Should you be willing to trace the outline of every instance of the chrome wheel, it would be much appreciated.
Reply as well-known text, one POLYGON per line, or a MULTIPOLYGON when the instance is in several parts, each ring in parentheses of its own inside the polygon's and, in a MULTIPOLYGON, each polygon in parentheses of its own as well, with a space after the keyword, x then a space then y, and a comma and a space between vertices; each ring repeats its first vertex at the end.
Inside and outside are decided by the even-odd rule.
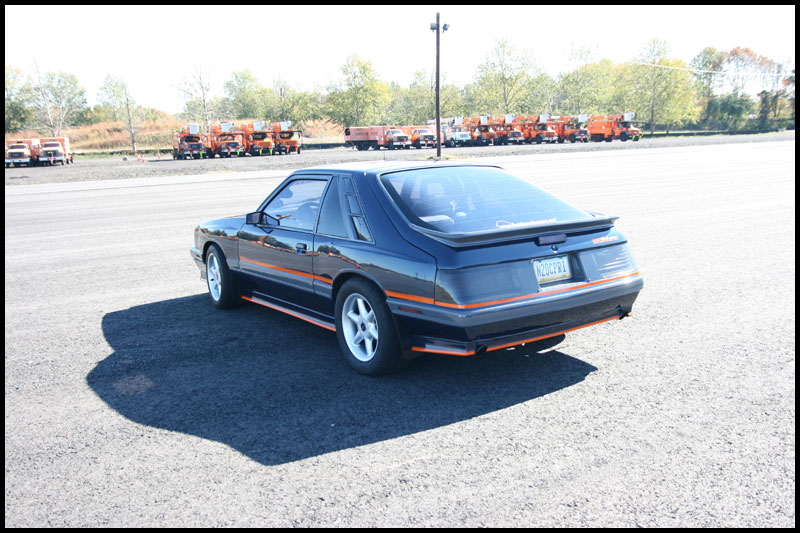
POLYGON ((379 330, 376 316, 368 300, 359 293, 353 293, 348 296, 343 305, 341 318, 342 330, 347 346, 354 357, 362 362, 367 362, 372 360, 378 348, 379 336, 379 330))
POLYGON ((221 294, 221 274, 219 262, 216 254, 211 252, 208 256, 206 266, 206 273, 208 284, 210 294, 214 301, 219 301, 221 294))

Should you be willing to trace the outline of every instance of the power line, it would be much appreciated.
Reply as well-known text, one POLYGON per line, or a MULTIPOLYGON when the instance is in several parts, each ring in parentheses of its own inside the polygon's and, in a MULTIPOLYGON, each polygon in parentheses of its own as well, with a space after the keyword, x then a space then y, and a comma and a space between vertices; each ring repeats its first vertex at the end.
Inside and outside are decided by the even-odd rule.
POLYGON ((694 69, 690 68, 662 65, 649 63, 637 62, 631 62, 634 64, 671 69, 680 70, 693 72, 706 73, 722 74, 724 71, 717 71, 694 69))

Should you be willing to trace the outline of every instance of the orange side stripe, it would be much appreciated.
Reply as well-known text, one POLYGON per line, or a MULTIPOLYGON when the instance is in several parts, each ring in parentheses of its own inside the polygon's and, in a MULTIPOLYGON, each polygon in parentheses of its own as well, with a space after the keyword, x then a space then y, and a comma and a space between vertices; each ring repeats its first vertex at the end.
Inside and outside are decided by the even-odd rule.
POLYGON ((580 329, 592 326, 613 320, 619 320, 620 317, 612 317, 605 319, 573 328, 562 331, 533 338, 488 348, 487 351, 493 351, 519 345, 522 344, 532 342, 549 338, 574 331, 580 329))
POLYGON ((336 331, 335 327, 333 327, 308 317, 268 303, 263 301, 257 300, 244 296, 241 298, 256 304, 264 306, 300 319, 330 331, 336 331))
POLYGON ((434 305, 439 305, 431 298, 390 291, 386 291, 387 296, 395 298, 408 300, 413 301, 434 305))
POLYGON ((557 294, 586 288, 623 279, 629 277, 639 275, 639 271, 612 278, 587 283, 577 286, 560 289, 544 292, 530 294, 502 299, 469 304, 456 304, 441 302, 436 302, 434 299, 425 297, 390 291, 386 291, 387 296, 402 299, 444 307, 458 309, 469 309, 486 306, 496 305, 557 294))
POLYGON ((319 281, 329 284, 332 284, 332 280, 305 272, 289 269, 266 263, 261 262, 240 256, 238 260, 271 269, 319 281))

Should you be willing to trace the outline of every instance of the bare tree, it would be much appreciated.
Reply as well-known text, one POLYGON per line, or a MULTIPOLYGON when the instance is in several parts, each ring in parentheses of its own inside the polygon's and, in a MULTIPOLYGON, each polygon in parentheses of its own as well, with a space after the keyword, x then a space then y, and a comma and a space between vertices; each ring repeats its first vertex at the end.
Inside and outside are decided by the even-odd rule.
POLYGON ((43 127, 49 129, 53 136, 60 136, 62 129, 72 124, 80 111, 86 107, 85 91, 80 86, 76 76, 64 72, 40 74, 37 64, 35 68, 36 77, 32 85, 32 105, 37 122, 43 127))
POLYGON ((115 121, 120 118, 126 120, 131 141, 132 150, 136 152, 136 135, 138 127, 139 114, 138 107, 131 95, 127 84, 124 80, 108 74, 98 96, 98 100, 112 110, 115 121))
POLYGON ((214 115, 214 101, 211 95, 211 78, 209 72, 204 72, 202 64, 195 65, 195 67, 193 75, 185 79, 180 88, 185 100, 185 107, 184 112, 192 118, 203 121, 206 125, 206 128, 210 130, 211 122, 214 115))

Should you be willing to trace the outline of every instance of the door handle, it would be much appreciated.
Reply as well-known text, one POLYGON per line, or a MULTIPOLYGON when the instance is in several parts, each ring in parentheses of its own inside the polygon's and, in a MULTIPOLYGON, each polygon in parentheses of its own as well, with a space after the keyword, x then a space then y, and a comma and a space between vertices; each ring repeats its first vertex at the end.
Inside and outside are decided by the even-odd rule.
POLYGON ((297 243, 296 246, 296 250, 301 253, 305 253, 307 250, 307 244, 303 243, 297 243))

